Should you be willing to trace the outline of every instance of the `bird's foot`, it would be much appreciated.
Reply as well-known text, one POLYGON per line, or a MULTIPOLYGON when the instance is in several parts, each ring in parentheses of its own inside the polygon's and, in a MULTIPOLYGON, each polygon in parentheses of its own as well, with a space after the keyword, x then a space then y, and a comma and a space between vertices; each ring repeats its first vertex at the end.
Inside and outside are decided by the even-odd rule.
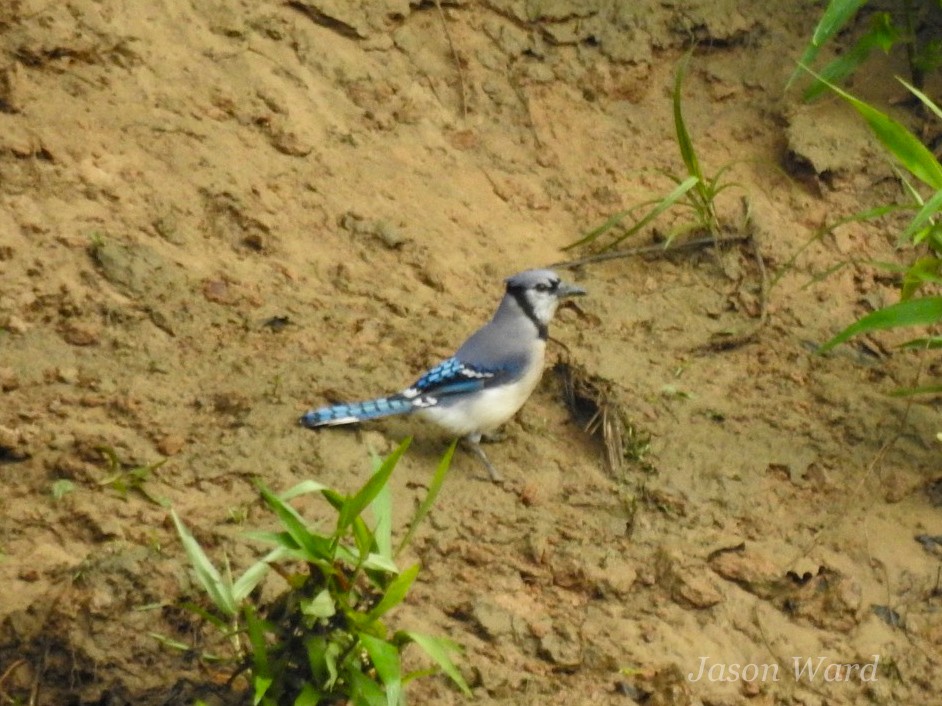
POLYGON ((487 470, 491 481, 497 483, 501 483, 505 480, 500 473, 491 463, 480 445, 481 435, 471 435, 464 438, 464 444, 466 448, 476 455, 483 464, 487 470))

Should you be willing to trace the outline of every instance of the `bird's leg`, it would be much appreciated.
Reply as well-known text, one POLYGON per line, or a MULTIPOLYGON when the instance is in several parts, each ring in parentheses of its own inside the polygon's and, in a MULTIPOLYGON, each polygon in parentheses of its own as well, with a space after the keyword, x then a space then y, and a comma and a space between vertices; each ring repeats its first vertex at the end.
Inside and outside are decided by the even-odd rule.
POLYGON ((496 483, 504 481, 503 477, 491 463, 480 445, 482 435, 478 433, 466 436, 463 441, 466 448, 473 452, 484 465, 488 472, 491 481, 496 483))
POLYGON ((507 439, 509 435, 505 432, 496 430, 491 432, 481 434, 481 442, 486 443, 498 443, 507 439))

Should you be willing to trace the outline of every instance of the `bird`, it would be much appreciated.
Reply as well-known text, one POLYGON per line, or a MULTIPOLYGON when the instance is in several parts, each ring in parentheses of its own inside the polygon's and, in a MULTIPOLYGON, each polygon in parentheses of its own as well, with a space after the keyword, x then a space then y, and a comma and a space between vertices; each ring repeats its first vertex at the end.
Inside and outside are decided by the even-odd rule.
POLYGON ((333 405, 310 410, 300 417, 299 424, 310 429, 351 424, 396 415, 415 414, 462 438, 466 447, 483 463, 492 481, 499 482, 504 479, 487 457, 480 444, 483 437, 490 434, 516 414, 537 386, 543 373, 548 328, 562 300, 587 294, 583 288, 563 281, 553 270, 530 268, 505 279, 505 292, 493 317, 465 341, 452 356, 431 368, 410 386, 396 393, 365 401, 333 405))

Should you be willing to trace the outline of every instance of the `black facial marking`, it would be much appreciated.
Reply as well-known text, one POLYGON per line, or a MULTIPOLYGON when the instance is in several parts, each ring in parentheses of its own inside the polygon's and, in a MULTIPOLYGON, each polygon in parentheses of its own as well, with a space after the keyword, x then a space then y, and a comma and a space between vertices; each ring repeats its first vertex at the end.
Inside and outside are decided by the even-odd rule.
MULTIPOLYGON (((536 315, 532 305, 526 295, 526 289, 522 287, 508 287, 507 291, 514 299, 521 308, 527 317, 536 325, 538 332, 538 338, 545 341, 548 337, 548 326, 544 323, 540 321, 536 315)), ((540 291, 545 291, 547 285, 538 284, 534 288, 540 291), (544 290, 538 289, 542 286, 544 290)))

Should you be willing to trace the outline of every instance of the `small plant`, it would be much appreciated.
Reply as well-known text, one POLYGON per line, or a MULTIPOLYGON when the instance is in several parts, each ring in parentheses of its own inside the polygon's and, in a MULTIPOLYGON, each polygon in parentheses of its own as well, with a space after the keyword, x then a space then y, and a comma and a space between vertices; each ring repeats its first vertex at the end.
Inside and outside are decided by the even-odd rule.
MULTIPOLYGON (((828 89, 828 83, 840 83, 852 74, 867 59, 874 49, 879 49, 888 54, 895 46, 903 45, 911 82, 915 87, 921 89, 928 74, 942 66, 942 39, 938 34, 941 7, 938 0, 897 0, 888 4, 888 10, 875 12, 869 17, 869 27, 851 48, 827 64, 819 71, 820 77, 807 88, 804 94, 805 100, 813 100, 828 89)), ((849 24, 861 8, 867 4, 867 0, 830 0, 800 60, 801 65, 812 66, 822 47, 849 24)), ((791 80, 799 74, 797 69, 791 80)))
POLYGON ((422 648, 467 696, 471 692, 449 656, 460 648, 450 640, 405 630, 391 630, 385 622, 388 612, 403 601, 419 572, 419 564, 400 571, 395 562, 396 555, 408 544, 419 524, 428 513, 444 481, 455 448, 453 444, 443 458, 403 540, 394 551, 392 539, 392 507, 388 479, 409 444, 408 439, 380 464, 365 485, 351 496, 345 496, 314 481, 303 482, 279 496, 259 484, 260 495, 282 525, 278 532, 257 532, 250 535, 276 547, 234 581, 228 568, 219 571, 175 513, 173 518, 199 582, 212 601, 213 609, 199 612, 228 636, 238 659, 238 671, 249 671, 254 704, 264 706, 307 706, 348 703, 358 706, 398 706, 405 703, 405 685, 428 671, 402 673, 401 652, 411 642, 422 648), (332 531, 315 531, 288 502, 293 498, 311 493, 320 494, 338 515, 332 531), (255 590, 272 568, 288 583, 285 592, 263 606, 255 590), (374 526, 368 525, 362 514, 370 508, 374 526))
POLYGON ((620 231, 602 249, 611 249, 627 238, 634 235, 666 211, 675 205, 687 208, 693 213, 693 221, 677 231, 672 232, 666 240, 665 247, 682 232, 701 232, 717 239, 722 229, 715 203, 717 196, 726 189, 739 184, 720 181, 731 165, 722 166, 712 178, 704 173, 683 117, 682 106, 682 88, 684 75, 691 55, 689 53, 680 65, 675 76, 672 98, 675 133, 681 157, 686 169, 686 177, 662 170, 658 170, 674 183, 675 187, 664 197, 645 201, 613 215, 607 221, 564 249, 565 250, 592 243, 607 232, 616 228, 620 231), (643 209, 648 209, 642 216, 627 225, 622 225, 626 218, 632 218, 643 209))
POLYGON ((75 490, 75 483, 68 479, 58 479, 52 483, 50 490, 53 499, 57 501, 61 499, 75 490))
POLYGON ((97 482, 99 486, 108 487, 118 493, 126 501, 130 492, 136 492, 149 501, 157 505, 166 506, 168 503, 166 499, 153 495, 144 484, 151 479, 152 473, 166 463, 167 459, 163 459, 154 463, 136 466, 121 461, 113 448, 105 446, 96 448, 107 461, 109 476, 97 482))
MULTIPOLYGON (((819 348, 822 353, 857 335, 883 329, 914 326, 931 326, 942 321, 942 296, 925 294, 925 289, 942 285, 942 165, 930 150, 905 127, 877 109, 825 81, 826 85, 851 104, 864 119, 875 135, 903 169, 933 192, 929 198, 923 198, 918 188, 900 172, 908 200, 904 203, 874 208, 857 215, 857 220, 865 220, 893 211, 908 211, 913 215, 899 237, 899 245, 910 245, 919 251, 914 262, 907 268, 884 266, 902 272, 901 301, 866 315, 819 348)), ((934 114, 942 120, 942 110, 920 90, 902 80, 902 84, 934 114)), ((909 347, 924 348, 942 348, 942 336, 930 336, 916 339, 905 344, 909 347)), ((942 391, 942 387, 931 387, 919 391, 942 391)))

